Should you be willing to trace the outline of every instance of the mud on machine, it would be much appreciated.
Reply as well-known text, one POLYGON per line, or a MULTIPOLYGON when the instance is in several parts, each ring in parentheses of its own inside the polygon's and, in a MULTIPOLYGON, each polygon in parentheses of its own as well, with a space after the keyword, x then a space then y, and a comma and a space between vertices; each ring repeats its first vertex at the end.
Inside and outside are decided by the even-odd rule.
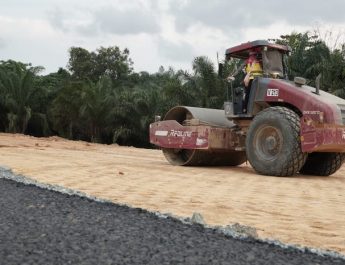
POLYGON ((274 44, 261 40, 246 43, 227 49, 225 54, 227 61, 231 58, 248 59, 253 48, 259 52, 263 70, 263 74, 253 80, 246 113, 242 113, 243 105, 243 89, 239 87, 232 89, 232 101, 225 102, 224 110, 200 108, 184 106, 177 106, 168 111, 163 120, 150 124, 150 142, 160 147, 168 161, 173 165, 194 166, 237 166, 248 160, 256 172, 263 175, 284 176, 291 176, 297 173, 328 176, 336 172, 341 166, 345 159, 345 100, 319 89, 307 86, 304 78, 297 77, 291 82, 287 77, 287 66, 285 60, 291 50, 288 46, 274 44))

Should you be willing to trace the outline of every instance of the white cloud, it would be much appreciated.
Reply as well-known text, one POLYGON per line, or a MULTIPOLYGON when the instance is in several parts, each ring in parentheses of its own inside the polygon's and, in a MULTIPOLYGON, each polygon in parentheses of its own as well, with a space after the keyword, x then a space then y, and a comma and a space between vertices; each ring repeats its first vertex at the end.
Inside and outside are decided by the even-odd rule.
POLYGON ((29 19, 25 18, 21 19, 1 16, 0 21, 1 26, 0 33, 2 37, 6 42, 6 45, 0 59, 5 60, 11 59, 42 66, 47 67, 49 71, 56 71, 60 67, 65 67, 67 60, 67 52, 68 44, 64 42, 64 36, 55 31, 46 21, 39 19, 29 19))
POLYGON ((155 33, 159 31, 159 26, 154 13, 150 9, 137 6, 132 6, 125 8, 123 6, 105 5, 92 10, 88 9, 84 9, 73 11, 63 11, 58 7, 50 11, 49 22, 56 28, 65 32, 72 32, 76 34, 81 34, 87 37, 93 37, 100 34, 106 34, 129 35, 144 33, 155 33))
POLYGON ((340 11, 345 9, 345 2, 342 0, 334 0, 330 2, 318 0, 307 0, 303 1, 297 0, 290 0, 285 2, 273 0, 267 0, 261 3, 253 0, 249 0, 241 2, 233 0, 214 0, 201 3, 196 0, 190 0, 184 5, 172 5, 172 13, 179 18, 177 21, 178 29, 182 31, 199 22, 203 24, 221 29, 225 32, 244 30, 253 27, 266 27, 276 23, 287 23, 291 25, 306 26, 310 26, 316 21, 332 23, 345 23, 345 18, 340 11))
POLYGON ((5 40, 2 38, 0 38, 0 49, 4 49, 6 46, 5 40))
POLYGON ((310 27, 302 26, 294 26, 294 27, 283 22, 278 22, 276 23, 268 26, 262 27, 255 27, 249 28, 244 32, 243 37, 243 42, 249 41, 255 39, 274 39, 278 38, 282 35, 290 34, 290 33, 294 31, 299 32, 304 32, 310 30, 310 27))
MULTIPOLYGON (((283 3, 278 1, 268 0, 258 5, 257 1, 249 0, 245 2, 230 0, 197 1, 193 0, 134 0, 130 1, 116 0, 62 0, 58 1, 48 0, 13 0, 0 7, 0 60, 12 59, 46 67, 48 72, 55 71, 60 67, 65 67, 68 60, 68 49, 73 46, 79 46, 90 50, 94 50, 101 46, 118 46, 122 49, 129 48, 131 57, 136 71, 146 70, 150 72, 156 72, 160 65, 171 66, 177 69, 190 69, 194 56, 205 55, 215 62, 218 51, 221 59, 226 48, 245 42, 257 39, 276 38, 283 34, 288 34, 293 31, 302 32, 313 29, 317 22, 327 24, 321 27, 343 33, 339 41, 345 42, 345 18, 340 11, 345 9, 345 2, 341 0, 335 0, 330 3, 318 0, 310 0, 302 1, 292 0, 283 3)), ((334 43, 334 39, 328 38, 329 44, 334 43)))

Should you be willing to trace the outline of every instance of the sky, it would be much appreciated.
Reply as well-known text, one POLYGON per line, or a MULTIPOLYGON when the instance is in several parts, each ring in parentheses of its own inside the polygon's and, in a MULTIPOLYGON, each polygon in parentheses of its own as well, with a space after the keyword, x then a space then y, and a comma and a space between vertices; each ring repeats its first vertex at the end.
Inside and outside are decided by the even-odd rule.
POLYGON ((218 52, 220 60, 224 58, 225 49, 238 44, 258 39, 273 39, 294 31, 301 32, 319 30, 330 46, 335 45, 337 37, 345 41, 345 17, 343 13, 345 6, 345 0, 287 0, 283 1, 275 0, 255 1, 215 0, 77 0, 0 0, 0 60, 10 59, 45 67, 45 74, 57 71, 59 67, 67 68, 69 55, 68 50, 72 47, 82 47, 92 52, 100 47, 119 46, 122 50, 128 47, 136 72, 145 71, 156 73, 161 65, 167 68, 171 66, 175 69, 190 69, 193 59, 197 56, 206 56, 216 63, 218 52), (331 31, 333 35, 326 35, 331 31))

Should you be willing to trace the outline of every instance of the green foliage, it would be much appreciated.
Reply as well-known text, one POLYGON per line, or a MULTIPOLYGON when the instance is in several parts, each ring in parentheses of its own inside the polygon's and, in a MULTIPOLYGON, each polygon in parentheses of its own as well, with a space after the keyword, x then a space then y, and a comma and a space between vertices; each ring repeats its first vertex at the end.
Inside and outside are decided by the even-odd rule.
POLYGON ((56 96, 56 97, 52 102, 51 106, 48 111, 48 115, 50 123, 54 132, 63 137, 71 139, 75 139, 75 137, 78 133, 81 128, 80 107, 82 103, 81 99, 81 95, 83 91, 83 83, 79 82, 70 82, 63 87, 56 96))
MULTIPOLYGON (((25 133, 40 136, 46 136, 54 134, 71 139, 78 139, 109 144, 114 143, 150 148, 148 130, 149 124, 153 122, 155 115, 164 116, 169 109, 177 105, 184 105, 211 108, 221 108, 227 97, 227 83, 218 77, 214 64, 206 57, 196 57, 192 63, 192 71, 175 70, 171 68, 160 67, 158 72, 153 74, 146 72, 134 72, 128 50, 115 46, 106 48, 102 47, 92 52, 80 47, 73 47, 69 50, 70 54, 67 70, 60 68, 57 72, 46 75, 40 75, 41 67, 33 67, 29 64, 12 61, 0 61, 0 131, 25 133)), ((308 79, 308 84, 315 85, 315 79, 321 73, 321 88, 345 98, 345 44, 336 49, 331 50, 319 37, 306 32, 283 36, 275 42, 289 45, 292 49, 292 54, 289 58, 289 77, 302 76, 308 79)), ((227 76, 239 69, 241 61, 234 59, 224 63, 224 76, 227 76)), ((239 80, 244 78, 238 77, 233 86, 239 86, 239 80)))
POLYGON ((106 133, 110 114, 114 106, 116 106, 117 96, 112 88, 111 80, 105 76, 96 83, 89 81, 85 83, 80 98, 81 103, 79 111, 80 111, 80 117, 86 124, 86 136, 93 142, 101 142, 101 137, 102 133, 106 133))
POLYGON ((301 76, 308 79, 308 85, 315 86, 316 77, 321 73, 321 89, 335 93, 336 95, 344 97, 345 81, 345 54, 344 45, 342 45, 341 49, 336 49, 332 51, 320 37, 307 32, 305 33, 293 33, 290 35, 281 36, 281 39, 277 40, 277 43, 288 45, 292 48, 292 54, 289 58, 289 63, 288 63, 290 72, 289 75, 290 79, 296 76, 301 76))
POLYGON ((70 56, 68 64, 68 68, 72 74, 73 78, 77 80, 84 80, 89 78, 93 79, 93 77, 95 61, 96 54, 94 52, 90 52, 83 48, 79 47, 71 47, 69 51, 70 56))
MULTIPOLYGON (((0 102, 2 110, 6 113, 6 118, 2 122, 5 128, 5 131, 13 133, 26 133, 29 122, 34 114, 40 114, 35 112, 35 104, 37 97, 41 92, 41 88, 36 86, 35 85, 35 77, 42 69, 42 67, 32 67, 29 65, 9 60, 9 61, 0 61, 0 84, 1 102, 0 102)), ((47 120, 42 117, 42 124, 47 120)))
POLYGON ((132 62, 129 56, 129 50, 125 48, 122 52, 117 46, 107 48, 101 47, 94 52, 90 52, 80 47, 73 47, 69 50, 70 56, 68 67, 72 74, 72 78, 79 81, 89 79, 96 83, 102 76, 108 76, 114 81, 124 79, 132 70, 132 62))

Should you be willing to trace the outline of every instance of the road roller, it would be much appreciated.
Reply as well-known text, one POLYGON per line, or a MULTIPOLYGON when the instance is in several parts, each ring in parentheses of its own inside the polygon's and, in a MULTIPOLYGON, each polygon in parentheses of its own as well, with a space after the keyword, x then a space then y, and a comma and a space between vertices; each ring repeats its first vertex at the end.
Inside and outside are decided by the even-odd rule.
MULTIPOLYGON (((258 174, 276 176, 292 176, 298 174, 328 176, 336 172, 341 166, 345 159, 345 100, 321 90, 317 82, 316 88, 306 85, 306 79, 296 76, 293 81, 288 79, 287 57, 291 52, 291 47, 280 45, 263 40, 258 40, 241 44, 226 50, 225 59, 237 58, 247 63, 254 51, 262 69, 261 74, 253 76, 249 83, 250 88, 237 87, 231 89, 231 101, 226 101, 222 109, 212 109, 184 106, 177 106, 168 111, 162 120, 158 119, 150 125, 150 142, 161 148, 165 157, 170 164, 180 166, 238 166, 247 161, 258 174)), ((231 83, 233 78, 228 78, 231 83)))

